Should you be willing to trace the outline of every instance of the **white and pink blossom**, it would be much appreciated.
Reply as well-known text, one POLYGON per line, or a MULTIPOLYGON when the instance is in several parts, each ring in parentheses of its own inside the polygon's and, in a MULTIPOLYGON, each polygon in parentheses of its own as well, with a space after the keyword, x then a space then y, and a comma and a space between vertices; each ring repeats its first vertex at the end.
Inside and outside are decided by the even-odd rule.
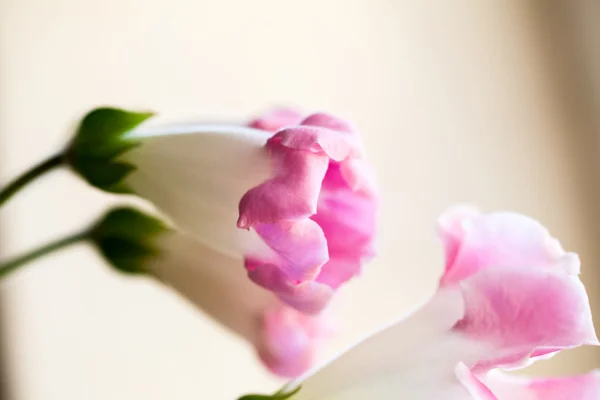
POLYGON ((596 372, 581 376, 545 379, 531 379, 511 377, 499 371, 521 368, 540 358, 546 358, 562 350, 585 345, 598 345, 586 291, 578 277, 580 266, 578 255, 564 251, 558 241, 538 222, 522 215, 506 212, 483 214, 468 206, 449 209, 439 220, 438 231, 446 250, 446 266, 437 292, 431 300, 407 317, 369 337, 338 357, 289 384, 285 390, 300 389, 291 400, 362 400, 366 398, 426 400, 591 400, 600 398, 600 374, 596 372))

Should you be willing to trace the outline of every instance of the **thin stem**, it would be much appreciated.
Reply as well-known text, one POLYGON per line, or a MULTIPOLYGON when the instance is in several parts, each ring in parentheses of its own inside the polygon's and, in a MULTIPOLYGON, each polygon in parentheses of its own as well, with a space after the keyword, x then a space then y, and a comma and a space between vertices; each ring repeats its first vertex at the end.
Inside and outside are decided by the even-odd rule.
POLYGON ((64 158, 62 153, 61 153, 47 159, 23 174, 0 190, 0 206, 2 206, 5 202, 26 185, 43 174, 63 164, 64 158))
POLYGON ((89 238, 90 234, 89 230, 85 230, 68 236, 56 241, 47 244, 37 249, 0 264, 0 279, 21 266, 40 257, 89 238))

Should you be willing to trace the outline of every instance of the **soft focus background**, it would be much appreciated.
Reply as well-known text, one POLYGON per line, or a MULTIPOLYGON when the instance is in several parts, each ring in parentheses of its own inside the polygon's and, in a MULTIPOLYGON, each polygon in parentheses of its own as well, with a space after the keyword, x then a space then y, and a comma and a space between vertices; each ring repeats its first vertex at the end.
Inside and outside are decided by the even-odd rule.
MULTIPOLYGON (((598 322, 600 318, 600 114, 599 110, 600 78, 600 4, 596 1, 464 1, 414 2, 394 0, 299 1, 97 0, 0 0, 0 182, 4 182, 60 147, 68 138, 73 121, 89 108, 105 104, 157 110, 166 115, 248 118, 276 103, 296 104, 307 110, 326 110, 355 121, 364 133, 367 147, 378 172, 384 198, 381 222, 381 256, 343 292, 338 304, 343 332, 329 350, 339 348, 425 299, 434 287, 442 266, 442 251, 433 231, 436 217, 446 206, 459 202, 474 202, 486 211, 509 209, 539 218, 569 249, 582 255, 584 277, 598 322)), ((167 289, 145 279, 124 277, 108 269, 91 250, 81 245, 32 265, 0 282, 4 396, 10 400, 191 399, 230 400, 247 391, 269 391, 278 385, 257 363, 251 350, 167 289)), ((85 186, 65 171, 54 173, 15 198, 0 212, 2 257, 9 256, 76 229, 99 214, 113 199, 85 186)), ((534 366, 532 374, 576 373, 600 366, 600 350, 578 349, 534 366)))

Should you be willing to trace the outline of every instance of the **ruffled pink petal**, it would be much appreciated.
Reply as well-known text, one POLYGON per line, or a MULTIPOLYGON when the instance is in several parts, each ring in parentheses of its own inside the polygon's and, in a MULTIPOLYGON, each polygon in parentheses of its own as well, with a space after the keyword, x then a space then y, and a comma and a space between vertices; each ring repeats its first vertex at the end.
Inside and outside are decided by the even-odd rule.
POLYGON ((272 149, 277 163, 275 177, 248 191, 242 198, 239 205, 239 216, 237 224, 239 228, 248 229, 258 224, 273 224, 285 220, 297 220, 311 216, 317 211, 317 203, 323 179, 328 168, 329 160, 326 156, 302 151, 289 151, 281 147, 277 149, 272 149))
POLYGON ((506 268, 496 267, 483 270, 460 284, 465 301, 465 315, 455 326, 454 331, 466 335, 469 339, 490 344, 490 348, 486 354, 479 359, 474 367, 478 371, 484 371, 494 367, 514 368, 525 364, 531 354, 538 351, 537 355, 550 351, 597 343, 587 296, 584 287, 578 279, 559 270, 511 267, 506 268))
MULTIPOLYGON (((269 246, 279 253, 283 262, 279 265, 290 278, 300 280, 314 279, 319 267, 328 260, 323 260, 320 265, 297 263, 299 255, 306 255, 308 249, 297 245, 297 238, 292 236, 298 229, 311 226, 311 237, 318 237, 312 233, 314 226, 305 224, 310 216, 320 220, 314 225, 325 231, 342 230, 352 223, 356 226, 366 225, 360 228, 361 240, 370 243, 374 229, 374 207, 372 197, 353 191, 340 172, 341 168, 338 162, 349 162, 362 154, 359 137, 355 130, 349 123, 326 114, 313 114, 297 125, 280 130, 267 143, 274 165, 275 173, 273 178, 248 191, 240 201, 238 227, 246 229, 254 227, 269 246), (332 191, 327 185, 333 178, 326 177, 332 169, 338 176, 338 188, 332 191), (351 207, 352 215, 347 212, 341 220, 342 207, 351 207), (286 226, 276 232, 282 237, 275 236, 274 229, 267 226, 286 226), (347 215, 357 222, 345 222, 347 215), (328 216, 330 209, 337 215, 328 216), (286 247, 294 244, 295 250, 286 247), (294 253, 292 258, 287 253, 294 253)), ((360 164, 353 164, 348 173, 353 185, 361 184, 363 178, 358 171, 360 164)), ((316 258, 320 258, 328 244, 321 240, 316 258)), ((344 248, 349 249, 354 245, 349 242, 344 248)))
POLYGON ((302 119, 302 114, 297 110, 290 108, 278 108, 265 113, 259 117, 249 122, 247 126, 254 128, 264 130, 270 132, 274 132, 287 126, 298 124, 302 119))
POLYGON ((325 154, 336 162, 340 162, 348 158, 357 158, 362 156, 362 151, 360 144, 359 138, 356 134, 348 133, 344 134, 339 131, 324 127, 318 126, 299 125, 292 127, 283 129, 277 132, 269 141, 269 145, 273 145, 280 144, 291 149, 302 150, 320 154, 325 154))
MULTIPOLYGON (((437 231, 439 236, 443 243, 445 250, 445 272, 442 279, 450 283, 453 279, 452 275, 455 272, 450 270, 454 264, 455 259, 460 249, 465 233, 462 223, 476 217, 480 216, 480 212, 474 207, 470 206, 456 206, 447 210, 438 218, 437 225, 437 231)), ((460 275, 468 276, 477 271, 475 269, 472 271, 467 270, 467 267, 463 267, 464 272, 460 275)), ((460 279, 458 275, 456 280, 460 279)))
POLYGON ((462 280, 482 269, 491 266, 516 266, 529 267, 553 265, 559 259, 566 254, 557 240, 551 237, 547 230, 538 222, 528 217, 519 214, 506 212, 482 215, 478 215, 475 210, 467 208, 453 208, 441 217, 438 223, 438 229, 446 248, 447 259, 445 275, 442 279, 442 284, 448 284, 462 280))
POLYGON ((263 321, 263 333, 262 340, 257 346, 258 353, 261 359, 272 372, 282 377, 295 377, 306 371, 312 364, 322 339, 330 333, 330 324, 324 318, 307 316, 287 307, 282 307, 276 310, 265 313, 263 321))
POLYGON ((372 256, 374 252, 374 240, 376 228, 376 222, 378 203, 378 198, 374 195, 363 193, 357 193, 344 183, 339 168, 335 166, 330 166, 323 184, 323 189, 320 195, 316 214, 311 217, 323 230, 327 239, 330 254, 355 255, 366 258, 372 256))
POLYGON ((488 387, 492 390, 499 400, 595 400, 600 399, 600 370, 596 370, 583 375, 553 378, 529 378, 509 375, 495 372, 490 374, 485 380, 488 387))
POLYGON ((330 300, 333 294, 332 288, 325 284, 313 281, 308 281, 297 283, 290 281, 280 268, 269 262, 256 259, 245 259, 245 265, 250 279, 260 286, 275 293, 283 302, 300 311, 307 314, 316 314, 322 311, 330 300))
POLYGON ((322 228, 328 243, 330 261, 323 266, 317 280, 336 288, 360 273, 362 265, 376 254, 374 240, 376 228, 376 211, 378 207, 378 198, 375 194, 365 192, 359 193, 351 189, 342 176, 338 165, 331 165, 325 178, 317 209, 317 213, 311 217, 322 228))
POLYGON ((239 205, 238 228, 254 229, 274 254, 246 254, 246 265, 251 267, 249 275, 254 282, 274 292, 282 301, 304 312, 313 313, 322 309, 336 288, 359 273, 363 263, 375 254, 373 241, 378 197, 372 172, 362 158, 362 144, 355 128, 348 122, 324 113, 313 114, 300 121, 296 112, 288 110, 280 110, 253 121, 252 126, 270 130, 283 127, 268 140, 266 146, 272 160, 274 171, 273 177, 248 191, 242 198, 239 205))
POLYGON ((529 363, 531 359, 550 355, 562 349, 597 342, 586 292, 577 276, 579 269, 579 258, 574 254, 565 252, 558 241, 538 222, 522 215, 506 212, 483 215, 469 206, 449 209, 438 221, 438 230, 446 248, 446 270, 441 282, 442 287, 458 283, 464 292, 466 308, 465 316, 454 329, 477 340, 486 341, 494 344, 494 349, 485 358, 478 361, 476 367, 483 370, 498 366, 516 367, 529 363))
POLYGON ((321 266, 327 262, 329 258, 326 239, 320 225, 309 219, 297 221, 284 220, 277 223, 256 225, 255 230, 264 241, 277 255, 277 259, 269 260, 274 264, 290 279, 300 281, 311 280, 315 278, 321 270, 321 266))

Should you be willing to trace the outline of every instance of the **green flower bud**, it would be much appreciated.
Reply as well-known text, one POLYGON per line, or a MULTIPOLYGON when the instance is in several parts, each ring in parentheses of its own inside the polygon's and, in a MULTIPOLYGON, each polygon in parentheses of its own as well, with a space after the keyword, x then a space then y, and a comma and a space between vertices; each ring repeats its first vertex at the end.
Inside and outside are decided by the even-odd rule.
POLYGON ((67 149, 65 157, 70 166, 91 185, 103 190, 116 193, 130 193, 123 180, 127 175, 135 169, 133 165, 118 159, 119 155, 137 146, 139 141, 125 137, 127 133, 155 114, 148 112, 132 112, 115 108, 98 108, 88 113, 82 120, 71 143, 67 149))
POLYGON ((89 238, 108 262, 121 272, 132 273, 145 272, 144 266, 150 259, 161 256, 155 241, 163 234, 171 230, 160 220, 128 206, 110 210, 92 229, 89 238))

